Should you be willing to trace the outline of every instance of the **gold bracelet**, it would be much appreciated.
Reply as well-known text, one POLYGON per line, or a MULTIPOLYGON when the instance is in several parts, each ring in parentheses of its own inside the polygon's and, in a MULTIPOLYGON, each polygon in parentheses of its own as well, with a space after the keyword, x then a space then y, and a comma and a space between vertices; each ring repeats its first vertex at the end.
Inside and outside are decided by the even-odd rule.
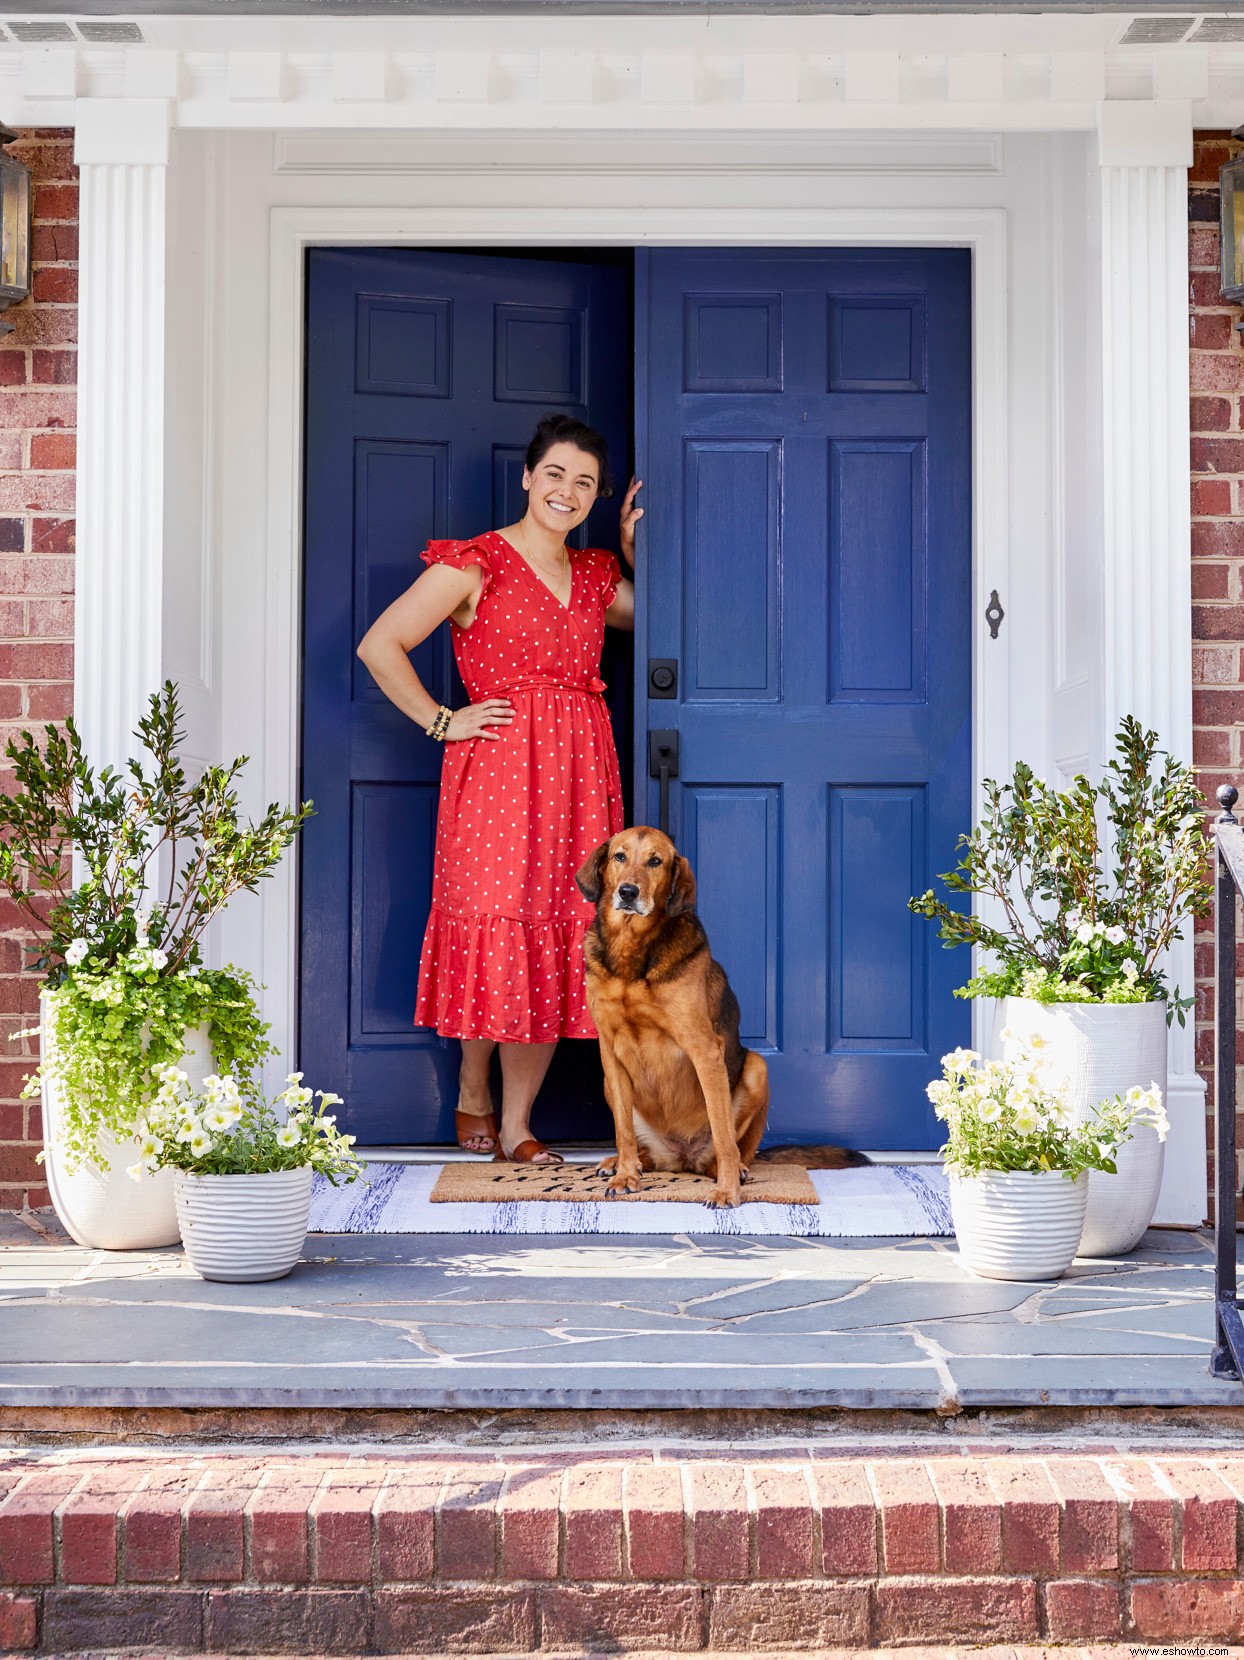
POLYGON ((425 729, 428 736, 439 742, 444 742, 453 713, 451 709, 443 705, 438 708, 432 723, 425 729))

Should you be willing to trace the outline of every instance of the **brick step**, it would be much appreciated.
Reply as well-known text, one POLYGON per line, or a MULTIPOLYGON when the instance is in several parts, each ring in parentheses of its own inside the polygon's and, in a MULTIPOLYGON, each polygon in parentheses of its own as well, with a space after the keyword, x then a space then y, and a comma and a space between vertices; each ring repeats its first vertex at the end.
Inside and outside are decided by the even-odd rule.
POLYGON ((1233 1642, 1244 1630, 1240 1543, 1244 1511, 1244 1454, 990 1456, 974 1450, 924 1457, 810 1457, 778 1450, 694 1448, 675 1451, 481 1452, 187 1452, 7 1454, 0 1463, 0 1652, 149 1651, 171 1654, 546 1653, 629 1648, 684 1652, 809 1651, 941 1643, 1233 1642))

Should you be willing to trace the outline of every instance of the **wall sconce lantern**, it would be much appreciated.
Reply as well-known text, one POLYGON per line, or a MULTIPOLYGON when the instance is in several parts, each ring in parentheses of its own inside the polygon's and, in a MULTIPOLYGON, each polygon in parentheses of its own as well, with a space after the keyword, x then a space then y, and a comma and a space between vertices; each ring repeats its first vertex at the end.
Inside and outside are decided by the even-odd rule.
MULTIPOLYGON (((1223 297, 1232 304, 1244 304, 1244 154, 1220 168, 1221 286, 1223 297)), ((1244 139, 1244 127, 1233 130, 1232 138, 1244 139)))
MULTIPOLYGON (((18 134, 0 124, 0 311, 28 297, 31 282, 31 170, 2 148, 17 139, 18 134)), ((12 332, 15 324, 0 320, 0 334, 12 332)))

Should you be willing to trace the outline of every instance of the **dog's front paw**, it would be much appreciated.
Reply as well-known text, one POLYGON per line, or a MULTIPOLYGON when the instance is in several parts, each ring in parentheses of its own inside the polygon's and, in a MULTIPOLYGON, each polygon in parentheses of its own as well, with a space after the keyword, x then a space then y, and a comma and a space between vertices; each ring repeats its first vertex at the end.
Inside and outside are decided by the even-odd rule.
POLYGON ((617 1160, 605 1190, 607 1197, 616 1197, 639 1192, 641 1185, 641 1179, 638 1167, 629 1168, 617 1166, 617 1160))
POLYGON ((713 1209, 737 1207, 741 1202, 741 1193, 737 1184, 732 1188, 719 1183, 712 1191, 705 1202, 707 1207, 713 1209))
POLYGON ((606 1176, 612 1176, 617 1168, 618 1156, 615 1154, 601 1161, 596 1168, 596 1174, 606 1176))

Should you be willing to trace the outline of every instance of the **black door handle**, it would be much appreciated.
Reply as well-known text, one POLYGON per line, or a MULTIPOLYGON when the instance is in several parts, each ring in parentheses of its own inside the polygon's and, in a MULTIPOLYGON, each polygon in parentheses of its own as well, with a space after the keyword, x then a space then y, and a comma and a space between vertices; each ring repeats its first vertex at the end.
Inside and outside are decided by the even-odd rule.
POLYGON ((654 729, 649 731, 649 776, 659 779, 659 828, 664 834, 669 834, 669 779, 679 777, 679 732, 674 729, 654 729))

